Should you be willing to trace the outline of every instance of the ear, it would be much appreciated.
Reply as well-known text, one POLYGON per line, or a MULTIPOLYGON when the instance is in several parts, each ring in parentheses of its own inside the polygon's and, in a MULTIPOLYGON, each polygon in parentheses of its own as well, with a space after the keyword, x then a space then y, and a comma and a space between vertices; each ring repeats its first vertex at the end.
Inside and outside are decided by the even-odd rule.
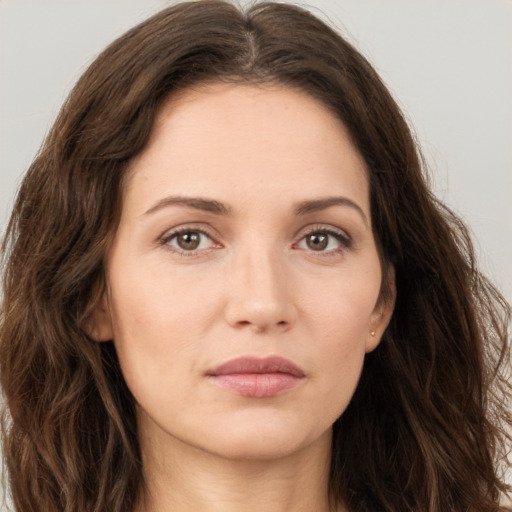
POLYGON ((112 321, 107 291, 105 288, 99 296, 92 301, 91 308, 84 323, 84 330, 94 341, 101 342, 113 340, 113 334, 112 321))
POLYGON ((379 298, 370 319, 365 350, 368 353, 374 350, 378 345, 391 319, 396 301, 396 290, 395 271, 393 266, 390 263, 387 268, 379 298))

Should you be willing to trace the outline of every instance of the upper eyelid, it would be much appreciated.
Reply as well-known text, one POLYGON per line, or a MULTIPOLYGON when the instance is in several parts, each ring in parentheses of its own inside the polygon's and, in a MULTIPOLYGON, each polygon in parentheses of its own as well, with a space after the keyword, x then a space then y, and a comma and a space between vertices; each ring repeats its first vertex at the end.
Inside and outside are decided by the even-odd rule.
POLYGON ((320 257, 325 257, 330 256, 344 252, 353 248, 353 240, 345 231, 336 229, 328 228, 323 228, 319 229, 317 228, 306 232, 295 242, 294 241, 294 246, 298 246, 305 238, 307 236, 314 233, 326 233, 330 236, 336 239, 340 246, 339 247, 324 251, 311 251, 315 254, 320 257))
MULTIPOLYGON (((203 223, 185 223, 166 230, 157 238, 160 239, 167 238, 182 232, 193 231, 197 231, 213 238, 220 237, 213 228, 209 225, 205 228, 203 223)), ((304 236, 312 232, 319 231, 332 231, 348 238, 352 238, 346 230, 331 224, 322 224, 314 224, 302 227, 295 233, 294 238, 296 238, 300 235, 304 236)))
POLYGON ((168 229, 163 232, 158 238, 159 242, 160 241, 168 240, 175 236, 184 232, 199 232, 207 236, 213 240, 215 240, 217 235, 213 233, 213 229, 209 227, 207 228, 193 224, 185 224, 168 229))
POLYGON ((184 226, 180 228, 179 227, 168 230, 161 236, 157 239, 157 245, 181 257, 193 257, 203 252, 218 248, 214 245, 220 246, 219 242, 204 229, 202 228, 184 226), (187 232, 197 232, 208 237, 214 246, 201 249, 185 250, 172 246, 169 242, 177 236, 187 232))
MULTIPOLYGON (((199 232, 209 237, 214 244, 221 245, 225 245, 218 240, 222 238, 216 230, 210 226, 202 223, 184 223, 175 227, 166 230, 158 237, 157 242, 166 244, 174 237, 184 232, 193 231, 199 232)), ((319 223, 302 227, 297 231, 293 237, 293 245, 297 244, 306 236, 311 233, 324 231, 334 235, 338 235, 342 240, 348 244, 352 244, 353 240, 352 237, 346 230, 331 224, 323 224, 319 223)))
MULTIPOLYGON (((189 224, 185 223, 166 230, 158 237, 158 240, 168 239, 180 233, 188 231, 197 231, 206 235, 213 239, 220 238, 220 236, 215 229, 208 225, 205 228, 203 223, 193 223, 189 224)), ((317 231, 329 231, 338 234, 343 237, 349 239, 353 239, 346 230, 331 224, 313 224, 308 226, 305 226, 297 230, 293 238, 297 239, 298 237, 302 238, 308 234, 317 231)))
POLYGON ((301 229, 296 236, 300 237, 299 240, 305 236, 312 233, 325 231, 325 232, 337 234, 346 239, 347 240, 352 241, 352 236, 344 229, 334 226, 330 224, 315 224, 301 229))

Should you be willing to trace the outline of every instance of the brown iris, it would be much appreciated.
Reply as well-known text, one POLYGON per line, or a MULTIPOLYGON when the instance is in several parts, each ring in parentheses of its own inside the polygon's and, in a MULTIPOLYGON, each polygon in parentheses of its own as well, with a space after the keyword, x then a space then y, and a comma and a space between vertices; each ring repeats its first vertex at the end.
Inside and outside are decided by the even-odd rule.
POLYGON ((199 232, 187 231, 188 232, 181 233, 177 235, 177 244, 181 249, 186 250, 194 250, 198 248, 200 244, 200 239, 201 235, 199 232))
POLYGON ((319 251, 323 250, 327 247, 328 243, 328 235, 324 233, 313 233, 306 236, 306 243, 308 247, 314 251, 319 251))

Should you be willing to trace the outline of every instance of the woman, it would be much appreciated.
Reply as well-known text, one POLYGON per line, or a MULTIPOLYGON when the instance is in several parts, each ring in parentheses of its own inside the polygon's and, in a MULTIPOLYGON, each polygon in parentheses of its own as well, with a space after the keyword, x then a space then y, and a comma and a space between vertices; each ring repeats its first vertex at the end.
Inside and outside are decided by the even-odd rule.
POLYGON ((501 478, 511 417, 506 407, 511 385, 506 381, 508 305, 475 268, 471 245, 463 224, 431 195, 423 177, 420 156, 400 111, 370 65, 338 35, 306 11, 288 5, 258 4, 243 13, 223 1, 199 1, 172 6, 127 33, 103 52, 78 82, 21 186, 4 244, 5 266, 0 358, 5 399, 4 452, 16 511, 129 511, 140 512, 220 510, 389 511, 496 511, 506 486, 501 478))

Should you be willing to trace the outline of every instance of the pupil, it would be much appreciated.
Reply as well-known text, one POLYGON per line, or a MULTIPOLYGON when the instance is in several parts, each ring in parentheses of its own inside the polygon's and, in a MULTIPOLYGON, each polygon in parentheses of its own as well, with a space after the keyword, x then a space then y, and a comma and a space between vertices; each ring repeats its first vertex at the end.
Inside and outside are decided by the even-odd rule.
POLYGON ((179 235, 178 240, 178 244, 182 249, 189 250, 194 250, 199 246, 200 242, 200 237, 199 233, 195 232, 188 232, 179 235))
POLYGON ((328 236, 325 234, 320 234, 312 234, 308 236, 307 240, 307 244, 309 248, 313 250, 318 251, 322 250, 326 248, 328 244, 328 236))

